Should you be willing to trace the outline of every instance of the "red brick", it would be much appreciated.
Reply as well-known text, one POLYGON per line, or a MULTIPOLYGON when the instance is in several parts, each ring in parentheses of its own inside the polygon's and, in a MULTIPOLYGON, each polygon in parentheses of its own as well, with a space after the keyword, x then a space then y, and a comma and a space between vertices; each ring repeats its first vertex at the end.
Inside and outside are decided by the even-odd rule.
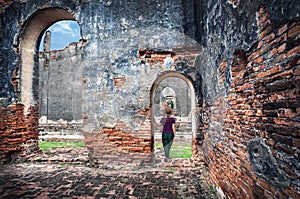
POLYGON ((242 151, 238 151, 237 153, 239 156, 240 157, 242 158, 240 159, 247 159, 247 155, 243 152, 242 151))
POLYGON ((282 36, 275 38, 272 42, 268 43, 272 46, 276 46, 281 43, 283 43, 287 41, 287 36, 288 35, 285 34, 281 35, 282 36))
POLYGON ((266 72, 262 72, 257 75, 258 78, 263 78, 269 75, 270 74, 269 71, 264 71, 266 72))
POLYGON ((258 12, 258 17, 260 17, 264 15, 265 13, 265 8, 263 7, 261 7, 258 12))
POLYGON ((258 51, 253 52, 251 55, 248 56, 248 62, 256 58, 260 55, 260 52, 258 51))
POLYGON ((265 13, 259 18, 258 23, 260 24, 264 23, 268 18, 268 13, 265 13))
POLYGON ((263 43, 262 41, 259 41, 257 48, 258 49, 260 49, 262 47, 263 43))
POLYGON ((278 31, 278 35, 280 36, 281 35, 285 32, 287 31, 288 27, 286 24, 285 25, 281 27, 278 31))
POLYGON ((122 87, 122 86, 126 80, 126 77, 125 76, 121 76, 119 77, 114 77, 114 85, 119 88, 122 87))
POLYGON ((271 51, 268 57, 269 58, 270 58, 277 54, 278 51, 277 48, 275 48, 272 50, 271 51))
POLYGON ((300 33, 300 25, 297 25, 293 27, 288 31, 288 37, 291 37, 295 35, 300 33))
POLYGON ((278 72, 282 71, 282 66, 279 65, 274 67, 269 70, 270 74, 278 73, 278 72))
POLYGON ((268 34, 269 34, 269 32, 273 29, 269 26, 267 26, 260 34, 259 38, 262 39, 268 34))
POLYGON ((292 57, 300 54, 300 45, 297 46, 287 52, 287 56, 292 57))
POLYGON ((259 64, 264 61, 264 57, 262 56, 260 57, 259 57, 254 60, 253 61, 254 64, 259 64))
POLYGON ((282 44, 281 46, 279 46, 277 50, 278 50, 278 53, 281 53, 285 51, 286 47, 286 43, 282 44))
POLYGON ((282 125, 292 125, 294 122, 284 119, 274 118, 274 120, 275 124, 282 125))
POLYGON ((260 71, 266 68, 266 64, 260 64, 262 65, 258 65, 258 66, 253 68, 254 72, 260 71))
POLYGON ((271 34, 265 37, 264 43, 268 43, 275 38, 275 34, 273 33, 271 33, 271 34))
POLYGON ((289 195, 289 198, 294 198, 295 199, 299 198, 299 194, 297 190, 294 188, 290 188, 292 187, 285 189, 284 192, 288 197, 289 195))

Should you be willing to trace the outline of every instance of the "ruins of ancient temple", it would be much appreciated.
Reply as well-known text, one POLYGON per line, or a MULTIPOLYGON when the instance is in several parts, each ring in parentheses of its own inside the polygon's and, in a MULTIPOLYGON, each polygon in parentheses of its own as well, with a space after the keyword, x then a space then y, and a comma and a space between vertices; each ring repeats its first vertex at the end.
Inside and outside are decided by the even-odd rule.
POLYGON ((300 148, 300 89, 299 42, 300 32, 299 17, 300 3, 294 0, 228 0, 224 1, 214 0, 117 0, 79 0, 61 1, 1 0, 0 5, 0 112, 0 164, 10 163, 14 160, 26 161, 26 156, 36 152, 38 148, 40 124, 44 118, 54 121, 62 120, 79 122, 85 146, 88 148, 90 161, 99 166, 135 166, 150 163, 153 159, 153 148, 155 141, 156 122, 162 116, 164 107, 171 107, 182 124, 187 124, 187 132, 191 139, 192 151, 191 164, 205 162, 209 170, 209 177, 212 183, 218 187, 219 192, 230 198, 298 198, 300 194, 300 168, 299 164, 300 148), (49 26, 61 20, 70 20, 77 21, 81 30, 81 40, 59 51, 51 51, 45 44, 45 52, 39 52, 39 47, 42 36, 49 26))

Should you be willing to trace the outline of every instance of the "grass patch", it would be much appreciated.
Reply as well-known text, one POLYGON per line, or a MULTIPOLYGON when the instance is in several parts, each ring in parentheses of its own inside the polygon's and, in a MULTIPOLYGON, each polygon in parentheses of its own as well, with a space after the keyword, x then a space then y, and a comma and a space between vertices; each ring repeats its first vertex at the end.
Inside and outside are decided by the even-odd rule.
POLYGON ((161 143, 155 143, 154 146, 155 149, 162 148, 163 148, 163 144, 161 143))
POLYGON ((82 142, 66 142, 50 141, 47 141, 43 142, 39 142, 38 144, 40 149, 44 151, 46 150, 50 150, 51 148, 62 147, 76 148, 77 147, 84 147, 84 143, 82 142))
MULTIPOLYGON (((191 144, 185 144, 173 143, 173 144, 170 151, 170 158, 191 158, 192 154, 192 149, 191 144)), ((154 148, 162 148, 163 150, 163 146, 162 143, 155 143, 154 146, 154 148)))

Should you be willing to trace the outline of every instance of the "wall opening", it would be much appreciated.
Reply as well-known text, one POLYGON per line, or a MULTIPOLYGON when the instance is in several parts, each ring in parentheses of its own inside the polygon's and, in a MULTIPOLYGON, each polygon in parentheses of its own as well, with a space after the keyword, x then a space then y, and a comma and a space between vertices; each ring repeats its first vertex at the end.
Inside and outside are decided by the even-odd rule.
POLYGON ((84 139, 81 132, 82 128, 82 65, 80 61, 81 57, 80 48, 82 44, 80 40, 80 27, 76 21, 68 20, 64 20, 56 23, 49 27, 44 34, 40 45, 39 60, 39 111, 40 119, 39 117, 40 140, 45 140, 49 141, 53 140, 58 141, 76 141, 84 139))
MULTIPOLYGON (((47 8, 45 9, 41 9, 35 12, 25 23, 20 35, 20 58, 21 62, 20 73, 20 89, 18 92, 18 101, 24 105, 25 109, 25 114, 30 114, 31 107, 41 107, 44 101, 49 100, 49 95, 45 98, 44 94, 48 92, 49 88, 51 88, 50 83, 41 82, 41 79, 48 78, 51 76, 48 74, 50 65, 49 61, 55 56, 59 57, 61 52, 57 51, 51 55, 50 48, 45 49, 41 54, 40 51, 40 44, 44 35, 51 36, 47 29, 57 22, 64 20, 69 20, 76 22, 75 16, 66 10, 58 8, 47 8)), ((69 92, 70 91, 64 91, 54 90, 53 94, 62 93, 56 97, 62 100, 66 100, 62 94, 69 92)), ((81 83, 82 73, 80 69, 75 72, 78 73, 80 77, 80 86, 78 91, 77 89, 77 95, 81 96, 82 90, 81 83)), ((43 120, 44 112, 41 115, 41 108, 38 116, 39 123, 43 120)), ((80 116, 76 116, 78 120, 82 118, 82 111, 80 107, 80 116)), ((62 83, 58 81, 52 81, 54 86, 62 83)), ((57 73, 52 76, 57 78, 59 73, 57 73)), ((62 126, 66 124, 62 123, 55 127, 62 126)), ((70 75, 76 71, 73 67, 74 71, 70 71, 70 75)), ((79 44, 75 47, 79 49, 79 44)), ((83 41, 78 42, 82 45, 83 41)), ((71 84, 75 84, 73 80, 71 84)), ((48 122, 47 118, 45 122, 48 122)))
POLYGON ((63 20, 75 20, 74 16, 66 10, 58 8, 45 8, 37 11, 27 20, 21 33, 20 52, 21 67, 20 74, 21 78, 20 83, 20 90, 18 93, 18 99, 25 107, 25 112, 27 112, 29 107, 34 106, 38 101, 38 80, 39 76, 38 72, 39 64, 38 60, 39 54, 39 46, 42 36, 46 29, 56 22, 63 20))
POLYGON ((49 47, 51 51, 56 50, 61 50, 67 47, 74 42, 78 42, 81 38, 80 31, 80 27, 77 21, 71 20, 61 20, 51 25, 44 33, 41 39, 40 45, 39 46, 39 50, 40 52, 49 50, 48 49, 44 47, 48 47, 48 45, 50 45, 49 47), (51 36, 51 41, 47 40, 47 37, 49 37, 48 32, 50 32, 51 36))
POLYGON ((152 88, 151 96, 152 118, 152 134, 154 138, 154 151, 157 157, 163 152, 161 137, 161 128, 158 128, 156 124, 157 124, 164 115, 165 108, 167 107, 172 109, 174 114, 173 117, 175 117, 178 125, 176 129, 176 135, 174 139, 170 154, 170 158, 190 158, 192 155, 192 141, 195 136, 196 132, 196 124, 194 112, 195 104, 195 98, 194 89, 192 84, 188 78, 181 74, 177 72, 167 72, 156 80, 152 88))

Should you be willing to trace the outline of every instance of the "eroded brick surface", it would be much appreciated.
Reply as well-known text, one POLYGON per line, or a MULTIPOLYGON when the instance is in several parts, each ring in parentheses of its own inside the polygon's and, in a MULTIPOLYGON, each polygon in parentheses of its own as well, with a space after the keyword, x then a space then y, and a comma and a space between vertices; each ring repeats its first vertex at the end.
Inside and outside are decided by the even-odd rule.
MULTIPOLYGON (((215 149, 209 148, 214 145, 208 145, 209 153, 205 155, 213 162, 210 168, 212 179, 232 197, 257 198, 269 197, 274 198, 298 197, 299 177, 296 172, 292 172, 292 168, 299 169, 299 147, 296 140, 299 140, 299 110, 299 90, 300 86, 299 75, 296 71, 299 66, 293 59, 299 60, 299 55, 291 52, 298 48, 284 49, 285 45, 295 41, 299 32, 286 36, 290 32, 295 29, 297 23, 291 22, 280 26, 267 32, 263 31, 260 35, 263 43, 247 53, 248 60, 243 52, 236 54, 238 61, 240 56, 245 57, 243 62, 234 62, 232 66, 232 81, 227 97, 220 98, 212 104, 206 103, 206 113, 210 119, 205 123, 208 128, 206 139, 215 142, 215 149), (228 159, 220 159, 225 152, 228 159), (281 40, 281 36, 285 36, 286 40, 281 40), (274 192, 274 188, 282 191, 274 192)), ((264 25, 268 15, 260 10, 261 16, 258 21, 260 26, 264 25)), ((262 29, 267 29, 273 25, 268 24, 262 29)), ((224 78, 220 70, 219 78, 224 78)))
POLYGON ((35 108, 30 108, 30 113, 25 118, 24 113, 24 106, 21 104, 15 104, 5 108, 1 107, 0 114, 0 125, 1 135, 0 139, 1 143, 1 148, 0 152, 1 156, 1 163, 6 163, 12 161, 24 161, 28 155, 37 150, 38 150, 37 141, 38 143, 38 106, 35 108))

